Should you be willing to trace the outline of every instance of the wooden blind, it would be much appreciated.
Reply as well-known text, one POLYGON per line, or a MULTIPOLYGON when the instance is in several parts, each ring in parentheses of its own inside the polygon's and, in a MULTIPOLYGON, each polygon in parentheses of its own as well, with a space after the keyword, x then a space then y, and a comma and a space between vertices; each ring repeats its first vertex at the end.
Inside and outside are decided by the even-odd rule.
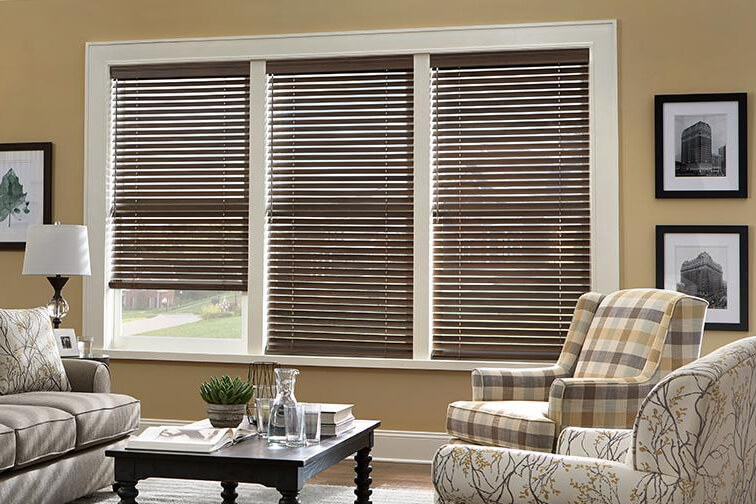
POLYGON ((587 49, 431 56, 434 159, 434 260, 433 357, 445 359, 554 359, 558 356, 578 297, 590 288, 589 74, 587 49))
POLYGON ((269 151, 269 321, 267 353, 288 354, 412 358, 413 223, 412 132, 413 75, 411 57, 389 57, 272 62, 268 64, 270 130, 269 151))
POLYGON ((247 289, 249 165, 249 63, 161 65, 118 67, 111 68, 112 159, 111 270, 110 287, 125 289, 183 289, 243 291, 247 289))

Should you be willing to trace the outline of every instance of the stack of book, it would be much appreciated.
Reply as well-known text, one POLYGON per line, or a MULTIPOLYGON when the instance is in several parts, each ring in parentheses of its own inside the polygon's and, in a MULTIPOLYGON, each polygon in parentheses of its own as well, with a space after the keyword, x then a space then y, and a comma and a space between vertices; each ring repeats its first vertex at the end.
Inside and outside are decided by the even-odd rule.
POLYGON ((328 437, 332 437, 337 436, 352 429, 354 426, 355 419, 352 413, 353 404, 321 404, 321 436, 328 437))

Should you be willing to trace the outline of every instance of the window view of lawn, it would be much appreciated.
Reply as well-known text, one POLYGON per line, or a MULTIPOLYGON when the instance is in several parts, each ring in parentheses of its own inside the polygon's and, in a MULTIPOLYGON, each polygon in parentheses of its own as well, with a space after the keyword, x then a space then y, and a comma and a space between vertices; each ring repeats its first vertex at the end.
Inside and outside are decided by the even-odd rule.
POLYGON ((204 291, 156 290, 123 290, 122 295, 122 308, 121 331, 124 336, 153 337, 241 339, 241 293, 231 292, 204 291))

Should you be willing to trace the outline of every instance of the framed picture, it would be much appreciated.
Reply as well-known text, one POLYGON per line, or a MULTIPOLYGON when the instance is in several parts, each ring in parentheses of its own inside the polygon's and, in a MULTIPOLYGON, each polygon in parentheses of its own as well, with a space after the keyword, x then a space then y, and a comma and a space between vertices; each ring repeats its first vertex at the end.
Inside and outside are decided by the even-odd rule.
POLYGON ((52 182, 51 178, 52 162, 52 143, 14 143, 12 144, 0 144, 0 249, 25 249, 27 226, 34 224, 52 224, 52 182))
POLYGON ((709 302, 705 328, 710 330, 748 331, 748 226, 664 226, 656 227, 656 278, 657 288, 672 290, 703 298, 709 302))
POLYGON ((79 356, 78 343, 74 329, 67 329, 55 329, 53 330, 61 357, 70 357, 79 356))
POLYGON ((746 93, 721 94, 659 95, 655 97, 655 129, 656 198, 747 198, 747 97, 746 93))

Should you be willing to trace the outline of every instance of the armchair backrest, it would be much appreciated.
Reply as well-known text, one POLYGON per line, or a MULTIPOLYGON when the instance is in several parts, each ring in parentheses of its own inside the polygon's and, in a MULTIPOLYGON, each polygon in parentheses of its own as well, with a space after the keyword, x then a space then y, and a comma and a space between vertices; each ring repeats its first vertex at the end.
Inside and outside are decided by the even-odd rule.
POLYGON ((657 373, 659 379, 671 371, 698 358, 707 304, 704 300, 673 291, 654 289, 629 289, 615 292, 604 297, 596 311, 577 360, 574 378, 607 378, 650 377, 657 373))
POLYGON ((580 296, 576 304, 570 326, 561 352, 556 366, 562 369, 567 376, 571 376, 574 372, 577 361, 584 343, 585 339, 597 310, 605 296, 602 294, 593 292, 589 292, 580 296))
POLYGON ((665 474, 689 482, 691 495, 703 496, 706 502, 750 502, 756 492, 756 337, 750 337, 730 344, 669 374, 657 384, 641 405, 634 424, 632 447, 628 457, 628 465, 640 471, 665 474))

